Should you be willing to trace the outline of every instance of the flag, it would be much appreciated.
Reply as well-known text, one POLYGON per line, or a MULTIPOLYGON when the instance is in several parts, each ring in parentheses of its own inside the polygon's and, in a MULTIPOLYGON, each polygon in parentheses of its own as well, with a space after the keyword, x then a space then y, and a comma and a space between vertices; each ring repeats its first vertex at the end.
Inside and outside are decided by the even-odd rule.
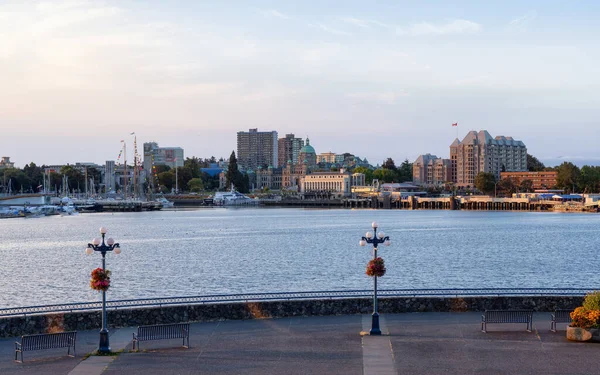
POLYGON ((458 123, 452 123, 453 128, 454 127, 458 126, 458 123))
POLYGON ((123 140, 119 141, 122 142, 126 142, 123 140))
POLYGON ((136 132, 132 132, 131 134, 130 132, 130 135, 134 135, 135 133, 136 132))

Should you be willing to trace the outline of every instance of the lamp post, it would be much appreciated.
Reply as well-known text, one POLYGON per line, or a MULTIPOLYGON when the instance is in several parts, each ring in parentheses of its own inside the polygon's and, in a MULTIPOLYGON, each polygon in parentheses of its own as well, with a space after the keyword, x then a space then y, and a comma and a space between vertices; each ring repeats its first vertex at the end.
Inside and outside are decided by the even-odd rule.
MULTIPOLYGON (((373 232, 369 231, 359 242, 360 246, 364 246, 367 244, 373 244, 373 259, 377 259, 377 247, 379 244, 383 244, 388 247, 391 243, 389 236, 385 236, 384 232, 377 232, 378 226, 379 225, 375 222, 372 223, 373 232)), ((379 324, 378 303, 377 296, 377 276, 373 276, 374 280, 373 308, 372 321, 372 326, 369 335, 381 335, 381 332, 379 324)))
MULTIPOLYGON (((85 251, 87 255, 91 255, 95 251, 102 253, 102 269, 105 270, 105 257, 107 252, 114 251, 115 254, 120 254, 121 251, 120 246, 113 238, 108 238, 105 243, 105 236, 107 232, 107 228, 101 226, 100 231, 102 238, 94 238, 91 244, 89 242, 85 251)), ((102 327, 100 331, 100 339, 98 351, 100 353, 110 353, 111 351, 109 344, 109 336, 107 326, 106 299, 106 291, 102 289, 102 327)))

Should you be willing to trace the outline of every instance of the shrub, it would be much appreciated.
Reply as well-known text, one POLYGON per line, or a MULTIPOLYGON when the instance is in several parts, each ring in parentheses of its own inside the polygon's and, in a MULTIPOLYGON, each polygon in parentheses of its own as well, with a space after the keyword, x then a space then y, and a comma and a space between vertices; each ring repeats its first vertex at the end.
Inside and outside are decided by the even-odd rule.
POLYGON ((589 311, 596 310, 600 310, 600 291, 596 291, 586 295, 582 306, 587 310, 589 311))

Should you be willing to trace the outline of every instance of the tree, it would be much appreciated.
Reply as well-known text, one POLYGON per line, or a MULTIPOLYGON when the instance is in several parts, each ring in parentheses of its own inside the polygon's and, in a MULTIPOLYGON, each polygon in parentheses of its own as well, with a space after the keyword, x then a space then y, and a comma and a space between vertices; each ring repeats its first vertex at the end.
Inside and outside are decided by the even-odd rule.
POLYGON ((184 168, 189 171, 190 174, 192 178, 199 178, 200 176, 200 169, 202 166, 202 160, 196 157, 190 157, 192 158, 187 158, 184 162, 184 168))
POLYGON ((187 186, 189 191, 194 192, 200 192, 204 190, 204 186, 203 182, 201 178, 193 178, 188 181, 187 186))
POLYGON ((600 167, 596 166, 588 166, 586 165, 581 168, 580 175, 577 185, 586 193, 594 193, 600 191, 600 167))
POLYGON ((532 181, 528 179, 524 179, 519 186, 519 190, 522 192, 529 193, 533 192, 533 181, 532 181))
POLYGON ((475 179, 475 186, 477 189, 485 194, 491 195, 495 191, 495 187, 496 179, 493 173, 480 172, 475 179))
POLYGON ((392 182, 395 180, 396 174, 393 170, 383 168, 379 168, 373 172, 373 179, 377 179, 381 182, 388 182, 386 183, 392 182))
POLYGON ((545 167, 543 163, 541 162, 535 157, 529 154, 527 154, 527 167, 528 171, 543 171, 545 167))
POLYGON ((400 167, 397 171, 397 176, 398 176, 397 180, 400 182, 412 181, 413 179, 413 163, 409 162, 409 160, 405 159, 402 163, 400 167))
POLYGON ((392 158, 388 158, 383 162, 382 167, 382 168, 391 170, 396 171, 397 169, 397 168, 393 159, 392 158))
POLYGON ((557 168, 557 187, 565 190, 572 193, 576 190, 577 186, 577 182, 580 177, 580 172, 579 168, 570 162, 564 162, 559 166, 557 168))
POLYGON ((365 175, 365 182, 367 185, 371 185, 373 178, 373 171, 370 169, 366 167, 356 167, 355 169, 354 167, 353 173, 361 173, 365 175))
POLYGON ((239 181, 239 177, 238 177, 240 173, 238 169, 237 160, 235 153, 235 151, 232 151, 232 152, 229 159, 229 164, 228 169, 226 175, 226 186, 227 190, 232 184, 236 185, 234 184, 239 181))
POLYGON ((504 178, 506 179, 501 179, 497 184, 497 190, 502 192, 505 196, 511 197, 512 195, 513 194, 517 192, 518 186, 517 186, 512 178, 504 178))
POLYGON ((175 186, 175 173, 172 171, 168 171, 164 172, 158 173, 158 177, 159 185, 163 185, 165 187, 167 191, 171 191, 175 186))

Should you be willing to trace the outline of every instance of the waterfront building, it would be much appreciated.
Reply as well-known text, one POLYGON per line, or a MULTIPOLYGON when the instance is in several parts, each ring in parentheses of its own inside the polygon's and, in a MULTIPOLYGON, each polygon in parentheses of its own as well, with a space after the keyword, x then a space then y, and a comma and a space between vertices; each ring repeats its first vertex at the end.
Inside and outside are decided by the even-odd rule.
POLYGON ((259 132, 257 128, 244 132, 241 131, 237 133, 237 152, 238 168, 241 170, 255 170, 260 166, 264 168, 271 166, 274 168, 278 168, 278 136, 276 131, 259 132))
POLYGON ((289 160, 294 164, 299 164, 299 155, 300 151, 304 146, 304 140, 301 138, 296 138, 294 134, 286 134, 285 138, 280 138, 278 141, 278 161, 277 165, 281 166, 285 165, 289 160))
POLYGON ((557 179, 558 171, 541 171, 537 172, 527 171, 525 172, 500 172, 501 179, 512 179, 516 185, 520 185, 524 181, 529 179, 532 183, 532 188, 535 190, 548 189, 552 188, 557 185, 557 179))
POLYGON ((255 188, 258 189, 267 188, 273 190, 286 190, 299 191, 301 182, 304 177, 309 171, 308 164, 294 164, 288 161, 284 166, 277 168, 265 168, 259 167, 255 173, 256 179, 255 188))
POLYGON ((306 138, 306 142, 304 147, 300 150, 298 160, 299 158, 299 164, 306 164, 309 169, 316 167, 317 163, 317 158, 315 150, 310 144, 309 138, 306 138))
POLYGON ((5 156, 0 159, 0 169, 14 168, 14 164, 16 163, 10 161, 10 157, 5 156))
POLYGON ((443 159, 431 154, 425 154, 419 156, 413 164, 413 183, 423 185, 439 185, 452 181, 452 165, 450 159, 443 159))
POLYGON ((511 137, 498 136, 494 138, 485 130, 478 131, 470 131, 461 142, 457 139, 451 144, 450 149, 451 171, 452 179, 458 186, 473 187, 475 182, 475 177, 481 172, 493 173, 499 180, 501 171, 527 171, 527 149, 523 142, 515 140, 511 137))
POLYGON ((351 192, 352 182, 363 179, 365 177, 354 177, 348 172, 343 169, 338 172, 315 172, 307 175, 302 179, 301 186, 301 192, 305 194, 309 193, 310 194, 329 193, 338 196, 350 196, 351 192))

